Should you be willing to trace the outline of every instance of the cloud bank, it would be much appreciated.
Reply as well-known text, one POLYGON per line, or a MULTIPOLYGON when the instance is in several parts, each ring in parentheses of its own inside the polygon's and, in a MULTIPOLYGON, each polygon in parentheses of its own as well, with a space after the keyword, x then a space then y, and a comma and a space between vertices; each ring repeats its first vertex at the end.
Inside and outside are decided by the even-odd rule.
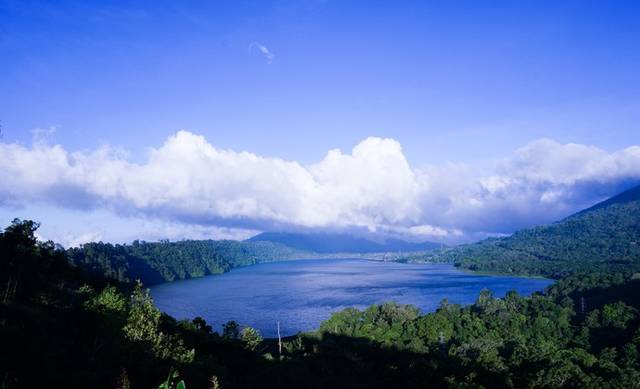
POLYGON ((322 229, 338 230, 361 229, 379 233, 448 240, 467 239, 494 234, 509 233, 518 228, 556 220, 605 198, 640 181, 640 147, 634 146, 612 153, 590 146, 575 144, 561 144, 548 139, 537 140, 515 151, 514 155, 501 161, 492 175, 484 175, 469 166, 451 163, 420 168, 411 167, 404 156, 400 143, 392 139, 368 138, 357 144, 349 154, 333 149, 317 164, 306 166, 276 158, 264 158, 251 153, 217 149, 203 137, 186 131, 181 131, 167 139, 162 147, 149 150, 146 162, 142 164, 133 163, 121 152, 106 145, 92 152, 69 152, 61 146, 37 141, 30 145, 0 143, 0 207, 18 207, 39 203, 80 210, 104 209, 122 216, 140 217, 199 226, 261 230, 322 229))

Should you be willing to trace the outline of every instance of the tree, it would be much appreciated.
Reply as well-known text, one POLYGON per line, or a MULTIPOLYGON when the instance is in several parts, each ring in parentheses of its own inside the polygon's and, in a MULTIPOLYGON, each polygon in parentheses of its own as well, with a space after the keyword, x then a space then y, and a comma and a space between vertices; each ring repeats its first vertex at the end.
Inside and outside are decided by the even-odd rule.
POLYGON ((256 351, 260 345, 263 339, 260 335, 258 330, 248 326, 244 326, 242 332, 241 340, 245 345, 246 348, 252 351, 256 351))
POLYGON ((223 331, 222 335, 224 338, 231 339, 238 339, 240 330, 240 326, 239 325, 236 321, 230 321, 225 324, 222 325, 223 329, 223 331))
POLYGON ((212 328, 209 324, 208 326, 206 322, 202 317, 198 316, 192 320, 193 324, 197 327, 197 329, 204 332, 208 334, 212 332, 212 328))
POLYGON ((139 281, 134 291, 131 296, 129 314, 124 331, 127 338, 133 341, 142 342, 148 344, 153 354, 158 357, 164 359, 171 359, 179 363, 189 363, 193 361, 195 350, 188 350, 184 347, 182 339, 164 333, 159 330, 160 320, 162 314, 153 304, 153 300, 149 294, 149 290, 143 290, 142 285, 139 281))
POLYGON ((441 333, 445 341, 451 338, 453 334, 453 324, 444 316, 437 313, 421 316, 418 320, 417 329, 417 335, 421 338, 430 342, 434 343, 440 340, 440 335, 441 333))
POLYGON ((160 322, 161 312, 153 305, 153 301, 148 290, 143 290, 142 284, 139 280, 130 298, 130 307, 127 325, 124 328, 125 334, 130 340, 137 341, 152 341, 158 336, 158 329, 160 322))

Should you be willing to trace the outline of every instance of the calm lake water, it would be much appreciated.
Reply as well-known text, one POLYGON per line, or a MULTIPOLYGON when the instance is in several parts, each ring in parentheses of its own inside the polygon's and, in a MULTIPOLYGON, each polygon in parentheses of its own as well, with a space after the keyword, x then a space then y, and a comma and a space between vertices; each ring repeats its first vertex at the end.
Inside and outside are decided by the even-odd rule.
POLYGON ((155 304, 163 311, 178 319, 201 316, 218 332, 222 331, 221 325, 231 320, 256 328, 265 337, 276 337, 278 320, 283 336, 314 329, 332 313, 348 307, 363 309, 375 303, 393 301, 403 304, 411 304, 425 312, 434 312, 444 297, 455 303, 470 304, 476 301, 478 293, 484 288, 492 290, 497 297, 503 297, 507 291, 515 290, 523 296, 542 290, 553 281, 528 278, 488 276, 470 274, 457 270, 451 264, 408 264, 370 261, 359 259, 319 259, 276 262, 232 269, 227 273, 199 278, 172 282, 154 286, 151 291, 155 304))

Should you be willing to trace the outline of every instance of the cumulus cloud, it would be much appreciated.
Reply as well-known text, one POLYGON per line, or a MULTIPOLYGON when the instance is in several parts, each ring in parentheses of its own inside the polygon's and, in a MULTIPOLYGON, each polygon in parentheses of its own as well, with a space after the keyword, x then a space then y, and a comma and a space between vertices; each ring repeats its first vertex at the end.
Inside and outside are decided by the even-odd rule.
POLYGON ((558 143, 547 138, 532 142, 501 162, 493 175, 484 175, 469 166, 451 163, 419 169, 411 167, 404 156, 400 143, 392 139, 368 138, 357 144, 349 154, 333 149, 317 164, 306 166, 276 158, 264 158, 251 153, 217 149, 204 138, 186 131, 181 131, 167 139, 162 147, 150 151, 144 164, 133 163, 120 151, 104 146, 92 152, 69 152, 61 146, 36 142, 29 147, 16 143, 0 143, 0 206, 16 207, 36 202, 83 210, 105 209, 120 215, 167 221, 166 231, 176 237, 181 234, 180 226, 201 226, 203 236, 209 233, 208 227, 227 228, 230 236, 240 231, 278 229, 340 229, 359 228, 378 233, 453 240, 512 232, 516 228, 556 220, 615 193, 640 180, 640 147, 635 146, 611 153, 591 146, 558 143))
POLYGON ((255 47, 261 52, 264 54, 267 59, 267 62, 269 65, 272 64, 275 57, 275 55, 271 52, 263 45, 257 42, 254 42, 249 45, 249 51, 250 51, 255 47))

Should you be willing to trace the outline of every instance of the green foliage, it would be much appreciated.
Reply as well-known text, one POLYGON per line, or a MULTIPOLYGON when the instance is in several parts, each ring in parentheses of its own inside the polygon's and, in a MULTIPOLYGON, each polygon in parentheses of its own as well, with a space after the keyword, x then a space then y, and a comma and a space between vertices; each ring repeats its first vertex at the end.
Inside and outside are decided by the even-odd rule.
POLYGON ((415 262, 451 262, 462 268, 478 271, 488 271, 496 273, 552 277, 557 279, 576 274, 588 274, 598 272, 635 272, 640 270, 640 187, 626 192, 592 208, 578 213, 559 222, 521 230, 506 238, 490 238, 477 243, 442 249, 418 255, 412 255, 407 258, 415 262))
POLYGON ((306 253, 272 242, 242 242, 227 240, 216 241, 212 240, 187 240, 176 242, 163 241, 154 243, 135 241, 130 245, 114 245, 107 243, 87 243, 77 248, 71 248, 66 251, 69 263, 91 274, 115 279, 122 282, 132 282, 139 279, 147 285, 180 279, 199 277, 207 275, 223 273, 234 267, 252 265, 257 263, 304 257, 306 253))
POLYGON ((169 373, 169 375, 166 381, 161 384, 158 388, 159 389, 186 389, 186 386, 184 381, 183 380, 176 382, 175 382, 178 378, 180 373, 176 370, 175 372, 172 367, 169 373))
POLYGON ((128 338, 135 341, 144 341, 151 340, 156 337, 160 321, 161 313, 153 304, 152 298, 150 296, 148 290, 143 290, 142 284, 139 282, 131 296, 130 300, 130 310, 126 326, 124 328, 125 333, 128 338))
POLYGON ((417 320, 416 327, 416 335, 426 342, 433 344, 442 340, 445 342, 451 339, 453 335, 454 327, 453 323, 444 315, 440 313, 435 313, 422 316, 417 320))
MULTIPOLYGON (((127 301, 124 296, 116 291, 116 287, 109 285, 99 294, 92 297, 85 302, 85 307, 89 310, 106 314, 124 315, 127 310, 127 301)), ((87 289, 85 285, 77 291, 80 294, 87 293, 87 289)))
MULTIPOLYGON (((561 281, 550 289, 550 294, 522 297, 511 291, 502 299, 496 299, 487 289, 480 292, 476 304, 465 307, 444 300, 436 312, 411 318, 411 306, 384 305, 385 315, 381 314, 381 306, 372 306, 363 312, 351 309, 335 313, 318 327, 326 342, 338 335, 371 340, 378 344, 413 353, 409 365, 416 366, 427 361, 438 364, 436 370, 449 375, 441 382, 442 387, 531 388, 563 388, 568 387, 601 388, 627 388, 634 379, 640 377, 638 353, 640 318, 637 297, 640 291, 640 280, 629 277, 594 275, 602 280, 616 280, 604 290, 599 288, 593 277, 579 277, 561 281), (589 312, 582 314, 576 312, 574 302, 582 296, 587 296, 592 305, 589 312), (382 316, 395 319, 375 321, 382 316), (632 302, 636 306, 631 306, 621 300, 632 302), (415 346, 421 340, 422 347, 415 346)), ((375 363, 363 355, 350 356, 359 363, 375 363)), ((341 346, 345 353, 352 349, 341 346)))
POLYGON ((225 338, 230 339, 238 339, 240 331, 240 326, 237 322, 233 321, 230 321, 222 325, 223 327, 223 332, 222 336, 225 338))
MULTIPOLYGON (((335 335, 343 335, 353 337, 359 337, 381 342, 389 346, 403 347, 413 341, 416 330, 415 320, 419 317, 419 311, 410 305, 405 306, 392 302, 371 306, 362 312, 356 309, 348 308, 341 312, 334 313, 327 321, 320 323, 319 332, 335 335)), ((422 347, 422 344, 414 344, 415 347, 422 347)))
POLYGON ((252 351, 257 351, 263 340, 259 333, 259 331, 253 328, 248 326, 244 326, 242 330, 241 340, 245 345, 246 348, 252 351))
POLYGON ((171 359, 180 364, 187 364, 192 362, 195 354, 195 350, 188 350, 184 347, 182 339, 165 333, 160 330, 160 320, 162 313, 153 305, 153 301, 148 290, 144 290, 139 282, 131 296, 129 315, 126 324, 123 329, 127 338, 135 342, 142 342, 149 345, 154 356, 163 359, 171 359))

